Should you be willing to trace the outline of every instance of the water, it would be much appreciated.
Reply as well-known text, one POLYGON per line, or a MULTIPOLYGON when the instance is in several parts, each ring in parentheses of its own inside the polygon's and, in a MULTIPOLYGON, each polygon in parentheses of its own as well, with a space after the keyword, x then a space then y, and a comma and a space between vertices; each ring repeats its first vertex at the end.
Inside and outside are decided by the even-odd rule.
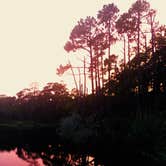
POLYGON ((61 140, 55 135, 53 131, 48 132, 48 130, 44 131, 25 131, 17 132, 12 130, 8 131, 4 130, 0 130, 0 166, 107 166, 120 165, 122 161, 122 164, 128 165, 125 163, 130 163, 130 165, 146 165, 152 165, 152 158, 142 158, 132 153, 128 153, 127 151, 129 147, 124 145, 122 149, 120 145, 118 146, 111 146, 103 141, 101 144, 87 145, 72 145, 69 141, 68 143, 61 140))
POLYGON ((31 158, 27 160, 25 160, 21 158, 17 155, 17 149, 9 151, 0 151, 0 165, 5 166, 31 166, 29 165, 33 166, 32 165, 36 166, 34 165, 39 166, 44 166, 42 159, 38 158, 35 159, 31 158))
POLYGON ((80 148, 80 147, 77 149, 72 146, 65 146, 61 143, 60 142, 56 135, 55 135, 51 132, 52 133, 44 132, 35 132, 29 131, 24 132, 6 131, 0 131, 0 166, 75 166, 85 166, 95 166, 103 165, 94 163, 96 162, 94 156, 90 151, 80 148))
POLYGON ((60 166, 67 166, 80 165, 93 166, 94 164, 94 157, 88 155, 74 154, 67 153, 63 151, 58 149, 59 148, 62 146, 60 145, 55 146, 49 145, 43 149, 46 151, 43 151, 41 147, 37 150, 30 149, 33 148, 27 145, 23 147, 16 147, 15 149, 11 150, 1 150, 0 153, 0 165, 5 166, 46 166, 44 165, 53 166, 55 165, 60 166))

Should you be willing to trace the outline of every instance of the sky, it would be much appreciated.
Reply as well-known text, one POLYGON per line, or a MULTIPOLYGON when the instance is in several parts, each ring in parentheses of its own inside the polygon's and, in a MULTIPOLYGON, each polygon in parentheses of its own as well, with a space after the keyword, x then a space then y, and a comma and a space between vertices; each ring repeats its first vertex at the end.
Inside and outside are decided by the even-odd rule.
MULTIPOLYGON (((29 87, 32 82, 38 82, 41 87, 45 85, 49 82, 64 82, 69 86, 74 85, 71 75, 60 77, 56 75, 56 68, 61 64, 65 64, 69 56, 64 50, 64 46, 68 38, 73 27, 76 25, 80 18, 86 18, 86 16, 96 16, 97 12, 102 9, 103 5, 114 2, 119 8, 121 13, 128 10, 131 4, 135 2, 134 0, 66 0, 7 0, 0 0, 0 94, 5 94, 11 96, 15 95, 16 93, 25 88, 29 87)), ((166 24, 166 20, 164 19, 165 13, 165 6, 161 0, 149 0, 151 7, 157 10, 157 20, 159 20, 161 24, 166 24)))

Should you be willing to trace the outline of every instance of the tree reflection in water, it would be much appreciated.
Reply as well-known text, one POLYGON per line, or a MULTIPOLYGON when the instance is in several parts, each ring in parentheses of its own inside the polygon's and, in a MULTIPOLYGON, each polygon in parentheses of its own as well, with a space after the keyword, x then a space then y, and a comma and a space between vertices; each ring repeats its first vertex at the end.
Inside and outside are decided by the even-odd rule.
POLYGON ((29 166, 41 166, 39 162, 38 161, 38 160, 40 157, 37 153, 33 152, 27 151, 23 148, 19 147, 16 148, 16 153, 18 156, 20 158, 24 160, 29 163, 29 166))
MULTIPOLYGON (((101 165, 101 160, 98 158, 102 155, 96 156, 92 150, 94 148, 90 148, 89 145, 85 146, 73 146, 69 143, 67 144, 58 139, 57 135, 47 129, 46 131, 39 131, 37 130, 28 132, 28 131, 24 132, 6 131, 0 131, 1 135, 0 140, 0 158, 1 156, 1 152, 5 151, 6 152, 14 152, 18 157, 26 162, 25 166, 38 166, 94 166, 109 165, 104 163, 102 159, 102 164, 101 165)), ((0 165, 2 165, 1 162, 0 165)))
POLYGON ((43 163, 43 165, 48 166, 93 166, 95 165, 93 157, 87 154, 79 154, 73 153, 73 154, 66 151, 63 148, 60 144, 52 146, 53 145, 50 145, 46 146, 41 149, 32 149, 34 148, 28 145, 21 147, 21 146, 16 148, 16 153, 18 156, 20 158, 24 160, 29 163, 29 166, 41 166, 39 162, 38 163, 38 159, 42 159, 43 163))

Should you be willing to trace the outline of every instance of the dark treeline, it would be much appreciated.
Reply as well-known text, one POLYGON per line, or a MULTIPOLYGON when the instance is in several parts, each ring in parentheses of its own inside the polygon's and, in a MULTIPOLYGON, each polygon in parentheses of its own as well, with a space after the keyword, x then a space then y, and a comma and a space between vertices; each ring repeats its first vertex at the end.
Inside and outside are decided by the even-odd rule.
POLYGON ((1 121, 10 120, 27 120, 31 121, 32 120, 44 122, 51 122, 56 121, 57 118, 66 114, 68 110, 72 109, 71 108, 70 104, 72 100, 72 96, 69 93, 65 85, 57 83, 48 83, 40 92, 34 84, 34 86, 30 88, 26 88, 17 93, 16 97, 1 96, 0 99, 0 119, 1 121))

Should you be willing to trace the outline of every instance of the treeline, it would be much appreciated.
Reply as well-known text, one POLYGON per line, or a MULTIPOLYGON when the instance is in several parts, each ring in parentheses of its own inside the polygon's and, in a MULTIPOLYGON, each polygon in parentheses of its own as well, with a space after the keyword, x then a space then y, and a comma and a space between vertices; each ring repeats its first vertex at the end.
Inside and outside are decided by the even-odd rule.
MULTIPOLYGON (((79 67, 83 69, 84 80, 82 84, 80 80, 76 82, 76 75, 74 72, 75 68, 70 61, 67 65, 60 65, 57 70, 57 74, 62 75, 66 70, 71 69, 77 93, 80 95, 86 95, 86 87, 87 77, 90 77, 91 83, 92 94, 111 96, 129 94, 146 94, 150 92, 157 93, 161 93, 165 92, 166 85, 165 84, 166 77, 165 76, 165 62, 166 40, 166 27, 159 24, 155 19, 156 15, 156 11, 150 7, 150 3, 144 0, 138 0, 130 6, 127 12, 119 14, 119 9, 114 3, 106 5, 104 5, 102 9, 98 11, 96 18, 89 16, 84 19, 80 19, 77 24, 72 30, 68 40, 64 48, 68 52, 82 50, 88 53, 88 56, 82 57, 83 65, 79 67), (112 52, 112 48, 116 46, 117 41, 123 43, 123 57, 112 52)), ((81 78, 80 73, 78 78, 81 78)))
POLYGON ((16 97, 2 96, 0 98, 0 119, 2 122, 8 120, 19 120, 24 121, 24 120, 44 122, 54 122, 60 118, 60 117, 65 115, 70 108, 72 104, 72 95, 70 95, 65 85, 58 83, 48 83, 42 90, 38 90, 37 85, 36 87, 34 83, 34 86, 30 88, 26 88, 22 90, 16 94, 16 97))
POLYGON ((113 111, 122 110, 139 110, 164 110, 164 103, 166 88, 166 78, 165 74, 166 68, 166 60, 165 56, 166 52, 166 26, 160 26, 155 21, 156 11, 150 8, 150 4, 144 0, 137 0, 126 13, 119 15, 119 8, 114 4, 104 5, 102 9, 97 13, 97 18, 92 17, 88 17, 85 19, 81 19, 73 29, 70 35, 69 41, 66 43, 65 48, 68 51, 76 51, 82 49, 89 53, 88 57, 84 57, 83 66, 84 82, 82 86, 81 79, 78 84, 74 70, 74 68, 70 62, 66 66, 60 65, 56 73, 62 75, 66 70, 71 69, 76 87, 76 89, 69 93, 65 85, 57 83, 48 83, 40 92, 35 85, 30 88, 24 89, 17 93, 17 97, 5 97, 1 96, 0 101, 0 120, 9 119, 25 120, 54 121, 58 120, 62 117, 73 113, 75 110, 84 112, 92 111, 96 113, 99 110, 109 110, 113 111), (124 45, 123 51, 124 55, 122 63, 118 63, 118 56, 110 53, 114 42, 122 40, 124 45), (91 80, 92 95, 86 97, 87 79, 89 75, 91 80), (89 66, 86 65, 89 61, 89 66))
POLYGON ((102 9, 97 13, 97 18, 92 17, 88 17, 85 19, 81 19, 73 29, 70 35, 69 41, 66 43, 65 48, 68 51, 76 51, 80 49, 87 51, 90 54, 84 58, 83 63, 84 84, 82 85, 80 80, 78 85, 74 71, 74 68, 70 62, 66 66, 61 65, 57 70, 57 74, 63 74, 66 70, 71 69, 76 86, 76 89, 69 93, 65 85, 57 83, 48 83, 40 92, 35 85, 30 88, 24 89, 17 93, 17 97, 5 97, 1 96, 0 101, 0 119, 34 120, 51 122, 58 120, 62 117, 73 113, 75 110, 84 112, 92 111, 96 113, 99 110, 111 110, 111 112, 119 110, 137 110, 138 107, 143 113, 143 110, 165 110, 164 103, 166 88, 166 78, 165 74, 166 70, 166 60, 165 56, 166 52, 166 26, 159 26, 155 21, 156 12, 150 8, 150 4, 144 0, 137 0, 126 13, 119 15, 119 8, 114 4, 104 5, 102 9), (111 48, 116 41, 123 40, 124 48, 124 57, 122 63, 119 65, 117 55, 111 53, 111 48), (86 97, 87 75, 87 71, 90 77, 92 89, 92 95, 86 97), (88 67, 86 62, 90 62, 88 67))

